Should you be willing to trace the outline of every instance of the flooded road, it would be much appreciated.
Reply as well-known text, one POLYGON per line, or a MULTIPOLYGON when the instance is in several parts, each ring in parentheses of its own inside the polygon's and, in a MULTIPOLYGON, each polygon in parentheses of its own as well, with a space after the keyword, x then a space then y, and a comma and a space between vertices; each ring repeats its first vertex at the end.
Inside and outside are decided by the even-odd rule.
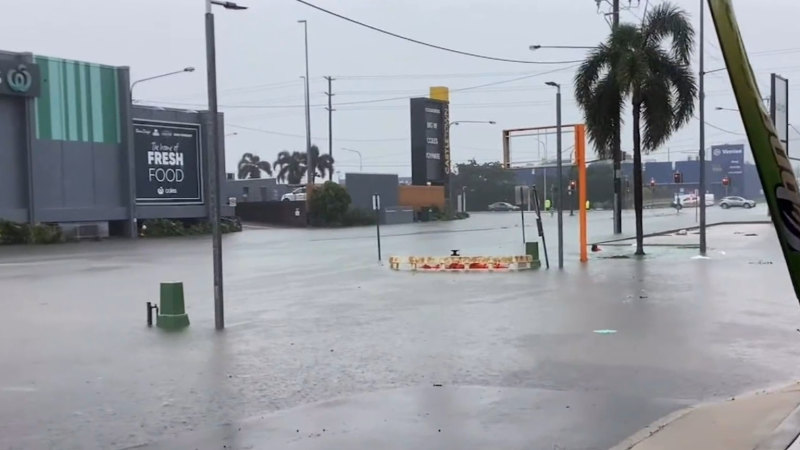
MULTIPOLYGON (((214 332, 210 240, 203 238, 120 241, 0 249, 0 284, 4 323, 0 336, 0 448, 122 448, 140 445, 159 448, 481 448, 606 449, 661 416, 685 406, 793 381, 800 377, 799 312, 771 225, 748 226, 752 235, 709 234, 710 260, 692 259, 697 250, 652 246, 646 259, 594 259, 584 266, 578 264, 576 218, 565 217, 566 270, 500 274, 419 274, 391 271, 377 263, 373 228, 330 230, 254 229, 224 237, 227 330, 214 332), (156 301, 160 281, 183 281, 191 327, 173 334, 145 327, 145 301, 156 301)), ((384 255, 445 255, 457 247, 464 255, 520 253, 519 214, 477 214, 465 221, 385 227, 384 255)), ((683 212, 648 211, 646 231, 692 226, 694 216, 683 212)), ((762 208, 746 211, 709 210, 709 221, 761 220, 767 215, 762 208)), ((610 213, 591 213, 590 242, 611 236, 610 213)), ((554 219, 544 218, 549 241, 555 242, 554 219)))

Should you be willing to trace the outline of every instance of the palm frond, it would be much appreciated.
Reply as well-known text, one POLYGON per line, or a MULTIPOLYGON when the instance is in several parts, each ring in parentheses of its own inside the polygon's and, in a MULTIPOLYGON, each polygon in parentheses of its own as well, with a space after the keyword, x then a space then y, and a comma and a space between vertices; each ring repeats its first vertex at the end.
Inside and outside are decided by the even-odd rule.
POLYGON ((266 173, 271 176, 273 172, 271 164, 267 161, 258 161, 256 165, 260 171, 262 171, 266 173))
POLYGON ((671 38, 671 51, 675 59, 685 65, 689 65, 694 45, 695 32, 688 15, 684 10, 668 2, 657 6, 648 13, 642 26, 642 32, 647 45, 658 45, 667 38, 671 38))
POLYGON ((589 56, 579 67, 574 77, 575 95, 576 102, 584 109, 594 101, 594 91, 597 84, 604 72, 609 70, 611 62, 611 55, 610 48, 604 44, 591 51, 589 56))
POLYGON ((642 136, 642 149, 645 153, 655 149, 669 138, 674 129, 673 125, 674 121, 673 101, 668 80, 664 77, 657 73, 653 73, 648 79, 643 82, 636 96, 641 100, 642 136))

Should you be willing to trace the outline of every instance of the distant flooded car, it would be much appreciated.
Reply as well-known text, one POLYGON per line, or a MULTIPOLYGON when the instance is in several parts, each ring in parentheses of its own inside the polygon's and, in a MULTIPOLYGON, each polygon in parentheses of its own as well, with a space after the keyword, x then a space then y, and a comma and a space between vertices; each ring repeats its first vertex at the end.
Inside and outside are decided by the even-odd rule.
POLYGON ((519 207, 506 202, 495 202, 488 206, 489 211, 517 211, 521 209, 519 207))

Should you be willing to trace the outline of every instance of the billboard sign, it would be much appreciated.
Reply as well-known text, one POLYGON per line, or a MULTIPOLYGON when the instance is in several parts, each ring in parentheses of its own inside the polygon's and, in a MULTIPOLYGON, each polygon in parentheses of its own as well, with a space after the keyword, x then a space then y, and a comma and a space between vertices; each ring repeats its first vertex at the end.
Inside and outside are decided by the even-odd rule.
POLYGON ((788 143, 789 128, 788 115, 788 97, 789 93, 788 80, 780 76, 773 73, 771 79, 770 115, 776 130, 778 138, 783 143, 788 155, 789 148, 788 143))
POLYGON ((742 175, 744 172, 744 144, 738 144, 736 145, 722 145, 712 146, 712 171, 719 172, 723 175, 742 175))
POLYGON ((162 204, 183 205, 203 203, 202 186, 201 129, 200 124, 191 124, 141 120, 133 121, 136 182, 136 204, 162 204))
POLYGON ((449 136, 448 129, 449 107, 448 102, 439 101, 427 98, 413 98, 411 102, 411 135, 412 157, 412 184, 417 185, 440 185, 445 184, 450 168, 449 136))

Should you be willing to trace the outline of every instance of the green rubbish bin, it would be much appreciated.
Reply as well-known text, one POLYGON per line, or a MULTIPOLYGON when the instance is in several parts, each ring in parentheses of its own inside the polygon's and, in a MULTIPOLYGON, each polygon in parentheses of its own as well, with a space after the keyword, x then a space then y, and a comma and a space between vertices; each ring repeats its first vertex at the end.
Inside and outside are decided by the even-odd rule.
POLYGON ((539 251, 538 242, 526 242, 525 249, 525 254, 527 255, 531 255, 534 261, 539 261, 539 251))
POLYGON ((157 327, 164 329, 172 330, 184 328, 189 326, 189 318, 185 311, 183 284, 180 282, 171 282, 167 283, 161 283, 160 288, 160 307, 157 319, 157 327))
POLYGON ((538 242, 526 242, 525 247, 525 251, 526 255, 531 255, 532 259, 531 268, 536 269, 541 268, 541 262, 539 258, 539 251, 538 242))

